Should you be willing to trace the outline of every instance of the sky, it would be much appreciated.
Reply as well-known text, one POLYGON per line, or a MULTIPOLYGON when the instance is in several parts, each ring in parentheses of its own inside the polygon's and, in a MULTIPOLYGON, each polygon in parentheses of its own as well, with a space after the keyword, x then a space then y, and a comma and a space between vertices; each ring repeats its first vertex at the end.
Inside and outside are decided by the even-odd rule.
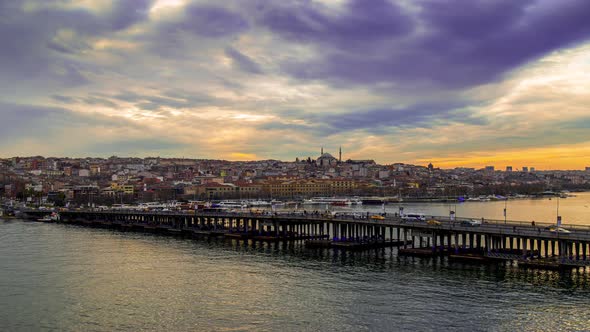
POLYGON ((0 0, 0 157, 36 155, 51 156, 152 156, 244 160, 265 159, 293 160, 297 157, 319 157, 321 147, 336 156, 341 145, 344 159, 372 159, 383 164, 401 162, 441 167, 526 166, 541 169, 582 169, 590 164, 590 0, 396 0, 236 0, 214 1, 180 0, 0 0))

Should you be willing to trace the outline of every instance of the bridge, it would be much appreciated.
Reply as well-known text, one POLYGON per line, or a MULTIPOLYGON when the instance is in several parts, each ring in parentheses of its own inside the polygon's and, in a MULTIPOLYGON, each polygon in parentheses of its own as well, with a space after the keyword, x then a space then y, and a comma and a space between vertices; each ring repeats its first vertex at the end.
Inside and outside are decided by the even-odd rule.
MULTIPOLYGON (((361 216, 287 212, 265 213, 212 211, 208 212, 113 210, 107 211, 85 210, 65 210, 59 212, 59 218, 56 222, 71 224, 183 235, 221 237, 248 240, 271 241, 304 241, 308 247, 324 247, 351 250, 362 250, 381 247, 397 247, 399 254, 424 256, 447 255, 451 258, 478 261, 491 261, 498 260, 517 261, 521 266, 544 268, 584 267, 590 265, 590 226, 568 226, 566 230, 558 231, 550 224, 513 221, 485 220, 479 225, 468 219, 451 219, 447 217, 431 217, 437 221, 406 220, 396 215, 389 215, 372 218, 369 214, 361 216)), ((49 213, 45 210, 24 210, 23 217, 36 221, 49 213)))

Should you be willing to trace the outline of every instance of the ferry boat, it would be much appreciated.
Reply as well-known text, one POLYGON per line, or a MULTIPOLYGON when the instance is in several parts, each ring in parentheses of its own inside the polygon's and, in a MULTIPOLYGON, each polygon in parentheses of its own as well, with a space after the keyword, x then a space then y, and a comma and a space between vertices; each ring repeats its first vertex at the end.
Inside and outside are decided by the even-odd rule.
POLYGON ((271 204, 271 202, 260 200, 256 200, 254 201, 250 201, 246 202, 247 206, 252 207, 266 206, 270 206, 271 204))
POLYGON ((270 203, 271 206, 284 206, 288 204, 279 200, 273 199, 270 203))
POLYGON ((362 204, 362 201, 358 198, 345 198, 325 197, 314 197, 308 200, 304 200, 304 204, 322 204, 338 206, 349 206, 354 204, 358 204, 358 205, 362 204))
POLYGON ((176 201, 173 201, 169 202, 152 202, 142 203, 138 204, 136 208, 138 209, 145 210, 174 210, 179 208, 180 204, 180 203, 176 201))
POLYGON ((218 207, 224 208, 235 209, 242 209, 247 207, 247 204, 243 203, 244 202, 230 201, 222 201, 218 203, 218 207))

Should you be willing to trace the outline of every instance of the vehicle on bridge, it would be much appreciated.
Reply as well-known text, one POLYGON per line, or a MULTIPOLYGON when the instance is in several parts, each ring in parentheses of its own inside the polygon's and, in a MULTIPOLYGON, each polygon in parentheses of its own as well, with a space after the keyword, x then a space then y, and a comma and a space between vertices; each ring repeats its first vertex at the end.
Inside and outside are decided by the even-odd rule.
POLYGON ((570 231, 564 228, 555 226, 548 226, 544 228, 546 229, 544 230, 549 230, 550 232, 559 233, 565 233, 563 234, 571 233, 570 231))
POLYGON ((439 221, 434 219, 431 219, 427 221, 427 224, 430 225, 435 226, 439 226, 443 224, 439 221))
POLYGON ((385 220, 385 217, 380 215, 372 215, 370 218, 370 219, 375 220, 385 220))
POLYGON ((426 218, 424 214, 412 213, 408 213, 410 214, 405 214, 401 216, 402 220, 417 221, 426 221, 426 218))
POLYGON ((462 220, 461 223, 462 226, 478 226, 482 225, 482 221, 473 219, 470 219, 466 220, 462 220))

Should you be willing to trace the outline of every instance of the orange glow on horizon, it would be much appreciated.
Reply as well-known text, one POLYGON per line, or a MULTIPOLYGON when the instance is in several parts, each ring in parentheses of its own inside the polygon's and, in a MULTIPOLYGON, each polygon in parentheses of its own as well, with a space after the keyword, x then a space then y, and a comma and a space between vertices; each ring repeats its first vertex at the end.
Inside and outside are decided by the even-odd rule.
POLYGON ((581 144, 551 147, 547 148, 534 148, 518 150, 509 150, 493 152, 475 152, 452 158, 446 158, 418 159, 413 162, 420 165, 427 165, 430 161, 437 167, 444 168, 469 167, 478 169, 487 166, 495 166, 496 170, 504 170, 506 166, 512 166, 514 170, 520 169, 524 166, 529 167, 533 167, 538 170, 584 170, 586 166, 590 166, 590 144, 586 143, 581 144))

